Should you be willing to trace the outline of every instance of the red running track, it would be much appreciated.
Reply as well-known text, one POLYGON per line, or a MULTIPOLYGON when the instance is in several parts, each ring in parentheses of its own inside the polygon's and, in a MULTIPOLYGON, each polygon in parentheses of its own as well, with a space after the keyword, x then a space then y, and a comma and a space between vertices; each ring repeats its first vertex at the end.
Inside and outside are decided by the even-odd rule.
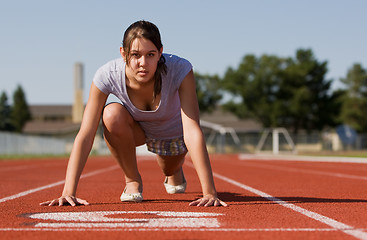
POLYGON ((367 239, 367 163, 344 162, 341 160, 326 162, 311 158, 298 161, 297 157, 288 157, 287 160, 271 157, 257 159, 256 155, 211 155, 212 165, 219 197, 228 203, 230 207, 208 208, 188 206, 189 202, 199 197, 201 190, 196 173, 188 157, 184 166, 184 170, 188 185, 186 194, 170 195, 165 192, 163 185, 164 176, 152 156, 138 156, 139 167, 144 183, 144 201, 140 203, 120 203, 119 197, 124 187, 122 171, 111 157, 93 157, 89 159, 78 188, 78 196, 89 201, 91 206, 42 207, 37 203, 58 197, 62 190, 67 160, 61 159, 22 161, 0 161, 0 239, 51 239, 62 238, 85 239, 223 239, 367 239))

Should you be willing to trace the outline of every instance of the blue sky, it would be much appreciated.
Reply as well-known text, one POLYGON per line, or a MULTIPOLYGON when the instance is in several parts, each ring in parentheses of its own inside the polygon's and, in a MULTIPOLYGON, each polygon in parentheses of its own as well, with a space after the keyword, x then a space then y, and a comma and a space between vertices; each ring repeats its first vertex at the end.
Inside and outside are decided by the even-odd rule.
POLYGON ((298 48, 311 48, 319 61, 327 61, 329 70, 327 77, 333 80, 333 89, 342 87, 338 79, 346 76, 347 70, 355 63, 360 63, 367 69, 367 13, 367 0, 319 0, 297 1, 286 0, 268 1, 205 1, 192 0, 178 1, 172 0, 158 1, 87 0, 64 0, 60 1, 44 0, 11 0, 1 2, 0 14, 0 92, 5 91, 10 99, 18 83, 23 87, 29 104, 70 104, 73 100, 73 66, 75 62, 82 62, 85 68, 84 81, 84 99, 87 100, 90 85, 95 71, 107 61, 119 57, 119 48, 124 30, 133 22, 143 19, 154 22, 160 29, 164 46, 164 52, 172 53, 186 58, 191 61, 196 72, 223 75, 228 67, 236 68, 245 55, 252 54, 259 56, 263 54, 272 54, 282 57, 293 57, 298 48))

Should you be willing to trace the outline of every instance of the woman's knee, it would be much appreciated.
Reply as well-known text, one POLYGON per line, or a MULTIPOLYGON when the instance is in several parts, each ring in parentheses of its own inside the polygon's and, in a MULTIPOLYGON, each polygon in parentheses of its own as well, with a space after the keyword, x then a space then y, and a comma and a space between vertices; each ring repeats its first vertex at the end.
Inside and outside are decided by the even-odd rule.
POLYGON ((139 124, 136 122, 126 108, 119 103, 113 103, 106 106, 103 112, 102 116, 102 120, 104 129, 105 137, 113 136, 122 137, 122 138, 127 137, 134 140, 136 145, 137 146, 141 145, 145 143, 145 135, 139 124))
POLYGON ((110 132, 115 132, 115 133, 120 131, 127 127, 131 127, 133 120, 131 116, 124 106, 118 103, 114 103, 107 105, 104 109, 102 116, 102 120, 104 128, 110 132))

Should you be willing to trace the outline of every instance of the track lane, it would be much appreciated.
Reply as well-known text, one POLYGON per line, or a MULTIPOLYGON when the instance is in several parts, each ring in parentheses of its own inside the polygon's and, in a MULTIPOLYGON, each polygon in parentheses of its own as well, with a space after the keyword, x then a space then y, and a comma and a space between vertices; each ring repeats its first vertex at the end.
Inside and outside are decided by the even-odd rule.
MULTIPOLYGON (((332 171, 327 177, 325 174, 317 175, 313 172, 295 171, 290 171, 284 166, 290 162, 266 161, 267 165, 264 169, 264 161, 253 161, 247 160, 240 163, 242 169, 247 169, 243 172, 244 178, 241 179, 247 184, 284 200, 294 202, 299 206, 343 222, 358 228, 365 228, 367 221, 365 214, 367 207, 366 182, 359 179, 347 179, 334 176, 332 171)), ((316 165, 319 169, 323 163, 312 163, 316 165)), ((301 169, 303 164, 297 163, 301 169)), ((223 173, 228 176, 228 172, 223 173)), ((218 169, 224 169, 222 166, 218 169)), ((228 168, 233 170, 233 167, 228 168)), ((306 162, 306 165, 310 163, 306 162)))
MULTIPOLYGON (((184 239, 205 239, 209 238, 220 239, 227 237, 234 239, 291 239, 304 238, 323 239, 327 238, 338 239, 348 239, 348 235, 310 219, 261 197, 251 192, 246 191, 220 179, 215 178, 219 196, 230 204, 230 208, 201 208, 189 207, 188 203, 200 195, 201 190, 194 170, 185 164, 184 168, 188 183, 188 189, 187 194, 171 196, 164 192, 163 183, 164 178, 155 162, 148 158, 139 163, 144 183, 144 196, 146 200, 141 204, 121 204, 118 199, 123 189, 123 175, 120 169, 113 170, 109 173, 92 176, 87 179, 81 180, 77 196, 90 200, 92 206, 75 208, 67 207, 57 208, 37 207, 38 202, 46 200, 60 193, 62 187, 57 187, 26 196, 0 205, 0 210, 5 212, 8 220, 14 224, 2 221, 1 228, 8 227, 16 229, 23 229, 27 232, 10 232, 0 231, 0 237, 4 234, 14 236, 19 235, 45 236, 43 232, 31 234, 29 229, 37 230, 28 226, 34 222, 21 215, 30 212, 82 211, 131 210, 139 211, 144 210, 166 211, 168 210, 188 212, 193 211, 222 213, 225 217, 218 218, 221 223, 221 229, 195 229, 185 230, 171 229, 158 231, 151 229, 124 229, 124 235, 132 237, 156 237, 184 239)), ((272 179, 280 180, 281 184, 289 183, 289 178, 297 180, 297 176, 286 174, 285 180, 281 178, 284 173, 276 173, 274 177, 268 176, 270 171, 244 165, 236 156, 214 156, 212 163, 214 171, 239 182, 258 186, 260 190, 268 189, 272 195, 281 198, 285 196, 289 200, 297 205, 313 207, 315 211, 322 210, 331 203, 339 206, 340 202, 322 201, 328 198, 314 197, 311 191, 298 196, 293 189, 289 187, 287 194, 279 193, 280 188, 272 179)), ((49 229, 42 229, 49 232, 45 235, 56 237, 67 237, 94 236, 102 236, 100 230, 89 230, 85 232, 69 231, 55 232, 49 229)), ((107 159, 91 160, 85 171, 92 171, 112 163, 107 159)), ((105 230, 112 239, 117 238, 122 230, 105 230)), ((351 203, 346 203, 345 208, 349 209, 351 203)), ((61 169, 63 174, 66 169, 61 169)), ((305 185, 303 182, 297 185, 305 185)), ((329 209, 326 213, 330 213, 329 209)))

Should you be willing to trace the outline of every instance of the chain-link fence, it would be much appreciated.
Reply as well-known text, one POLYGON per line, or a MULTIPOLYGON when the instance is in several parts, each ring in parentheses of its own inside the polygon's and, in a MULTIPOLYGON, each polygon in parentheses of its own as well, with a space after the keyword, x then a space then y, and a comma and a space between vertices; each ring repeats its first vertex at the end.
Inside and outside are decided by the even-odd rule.
MULTIPOLYGON (((70 154, 72 143, 69 141, 57 138, 37 136, 33 136, 4 132, 0 132, 0 155, 43 154, 70 154)), ((234 132, 216 131, 209 129, 203 129, 206 140, 209 153, 256 153, 260 140, 263 136, 263 132, 234 132)), ((358 134, 356 141, 352 144, 343 144, 337 134, 332 132, 315 132, 311 133, 289 134, 295 146, 297 152, 339 151, 354 150, 367 150, 367 134, 358 134)), ((99 136, 95 140, 93 148, 93 153, 98 154, 110 154, 103 139, 99 136)), ((292 152, 289 142, 283 134, 278 134, 279 138, 277 144, 279 152, 292 152)), ((260 151, 273 152, 274 145, 272 132, 265 138, 265 139, 260 151)))
MULTIPOLYGON (((367 150, 367 134, 358 134, 356 141, 352 144, 346 144, 342 142, 336 132, 313 132, 311 133, 307 133, 289 134, 293 142, 297 152, 307 152, 330 151, 364 150, 367 150)), ((255 153, 264 132, 236 132, 239 142, 234 141, 232 135, 228 133, 218 133, 220 132, 213 133, 213 131, 208 130, 204 130, 204 134, 206 138, 209 152, 214 153, 236 153, 240 152, 249 153, 255 153)), ((283 134, 279 134, 278 144, 279 152, 292 152, 291 144, 289 142, 283 134)), ((265 139, 260 151, 269 152, 273 152, 273 133, 271 132, 265 139)))
POLYGON ((39 155, 40 154, 66 154, 66 143, 64 140, 48 137, 36 136, 32 136, 12 133, 4 132, 0 132, 0 155, 16 155, 35 154, 39 155))

